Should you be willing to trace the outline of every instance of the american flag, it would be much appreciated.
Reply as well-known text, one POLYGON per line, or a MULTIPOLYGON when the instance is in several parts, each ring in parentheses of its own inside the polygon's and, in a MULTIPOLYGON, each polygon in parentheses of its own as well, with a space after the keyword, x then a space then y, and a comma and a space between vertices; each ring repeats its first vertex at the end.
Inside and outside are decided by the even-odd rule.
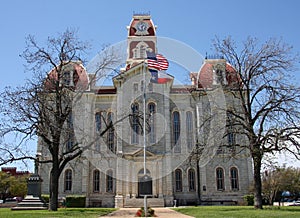
POLYGON ((161 70, 167 70, 169 65, 169 63, 167 59, 162 55, 160 54, 156 54, 153 52, 147 52, 148 68, 152 69, 161 70))
POLYGON ((157 54, 156 56, 158 64, 159 62, 160 70, 167 70, 169 65, 169 63, 167 59, 162 55, 160 54, 157 54))

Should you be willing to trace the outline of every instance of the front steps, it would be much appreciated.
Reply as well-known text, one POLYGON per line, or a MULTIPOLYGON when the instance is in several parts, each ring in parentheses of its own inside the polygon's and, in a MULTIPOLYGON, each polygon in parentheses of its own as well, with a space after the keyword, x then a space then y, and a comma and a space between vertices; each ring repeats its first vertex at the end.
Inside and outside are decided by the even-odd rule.
MULTIPOLYGON (((144 207, 144 199, 142 198, 125 198, 124 205, 125 208, 135 208, 144 207)), ((163 198, 147 198, 147 204, 148 206, 153 208, 154 207, 163 207, 165 206, 163 198)))
POLYGON ((30 195, 27 195, 22 201, 18 203, 16 207, 12 207, 11 210, 44 210, 48 209, 43 201, 38 197, 34 197, 30 195))

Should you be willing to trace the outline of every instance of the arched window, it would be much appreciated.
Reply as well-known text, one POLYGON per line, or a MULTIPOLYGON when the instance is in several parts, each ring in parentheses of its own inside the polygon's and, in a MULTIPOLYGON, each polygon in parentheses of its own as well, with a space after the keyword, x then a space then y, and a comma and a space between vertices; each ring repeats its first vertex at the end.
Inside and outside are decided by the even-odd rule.
POLYGON ((95 128, 97 132, 100 132, 101 128, 101 112, 97 112, 95 115, 95 128))
POLYGON ((216 176, 217 190, 222 190, 226 189, 224 187, 224 172, 222 168, 218 167, 216 170, 216 176))
POLYGON ((192 149, 193 145, 193 122, 192 113, 191 111, 187 111, 186 114, 186 125, 187 141, 187 145, 188 149, 192 149))
POLYGON ((137 103, 133 103, 131 107, 132 111, 132 126, 131 143, 133 144, 137 144, 139 141, 140 126, 139 123, 139 104, 137 103))
POLYGON ((146 51, 148 47, 148 45, 144 42, 139 42, 133 50, 133 58, 139 59, 146 58, 146 51))
POLYGON ((189 191, 193 191, 197 190, 195 188, 195 171, 193 169, 189 169, 188 174, 188 175, 189 191))
POLYGON ((175 172, 175 191, 178 192, 182 192, 182 171, 180 169, 176 169, 175 172))
POLYGON ((156 105, 153 103, 149 103, 148 106, 148 111, 150 115, 148 116, 150 116, 149 121, 150 130, 149 135, 149 142, 153 144, 154 143, 156 142, 156 136, 155 132, 156 134, 155 123, 155 119, 154 119, 156 111, 156 105))
POLYGON ((64 185, 65 191, 71 191, 72 189, 72 171, 69 169, 68 168, 65 172, 64 181, 64 185))
POLYGON ((237 190, 239 189, 238 182, 238 172, 237 168, 233 167, 230 169, 231 188, 233 190, 237 190))
POLYGON ((172 144, 173 148, 175 145, 175 150, 176 152, 180 152, 181 151, 180 146, 181 145, 176 145, 179 139, 180 135, 180 115, 178 111, 176 111, 172 113, 172 144))
POLYGON ((106 191, 109 192, 113 192, 113 174, 112 170, 108 170, 106 174, 106 191))
POLYGON ((100 190, 100 171, 98 170, 94 170, 93 175, 93 191, 95 192, 99 192, 100 190))
POLYGON ((107 123, 110 127, 108 131, 107 138, 107 142, 109 150, 111 150, 114 154, 116 151, 115 141, 114 136, 114 129, 113 124, 114 114, 111 112, 109 112, 107 116, 107 123))

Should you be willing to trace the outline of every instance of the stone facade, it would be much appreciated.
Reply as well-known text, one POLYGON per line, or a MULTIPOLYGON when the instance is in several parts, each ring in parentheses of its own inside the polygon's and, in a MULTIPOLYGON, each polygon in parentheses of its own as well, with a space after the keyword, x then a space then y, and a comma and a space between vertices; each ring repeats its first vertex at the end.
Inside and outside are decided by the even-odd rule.
MULTIPOLYGON (((173 79, 163 84, 150 83, 151 76, 145 63, 146 51, 157 52, 156 43, 156 29, 149 15, 134 15, 128 30, 128 55, 125 69, 113 78, 113 86, 100 86, 92 85, 83 93, 81 99, 73 108, 74 123, 79 125, 75 134, 82 147, 88 146, 81 157, 69 163, 60 177, 60 185, 59 190, 60 196, 72 194, 81 194, 87 197, 86 205, 92 207, 135 207, 143 205, 142 196, 146 193, 150 195, 149 206, 173 206, 175 199, 177 205, 214 204, 234 204, 242 201, 242 196, 248 193, 248 189, 252 179, 252 162, 247 150, 242 150, 239 145, 244 145, 248 142, 242 136, 228 131, 228 117, 224 110, 219 110, 220 104, 235 111, 239 111, 239 101, 231 95, 234 92, 231 85, 236 85, 236 80, 225 76, 221 83, 216 77, 216 71, 212 68, 208 71, 207 62, 212 66, 223 63, 225 74, 228 65, 224 59, 205 60, 203 70, 191 75, 192 80, 191 85, 174 85, 173 79), (109 129, 102 137, 98 136, 106 127, 110 120, 114 123, 114 128, 109 129), (144 149, 143 123, 147 127, 145 137, 146 149, 144 149), (146 119, 145 123, 139 116, 144 117, 144 102, 146 119), (146 169, 144 169, 144 157, 146 157, 146 169), (203 77, 203 81, 198 80, 203 77)), ((41 164, 39 171, 43 180, 42 187, 42 193, 49 193, 49 178, 50 166, 46 164, 41 164)), ((41 140, 39 140, 38 151, 44 159, 49 153, 45 149, 41 140)))

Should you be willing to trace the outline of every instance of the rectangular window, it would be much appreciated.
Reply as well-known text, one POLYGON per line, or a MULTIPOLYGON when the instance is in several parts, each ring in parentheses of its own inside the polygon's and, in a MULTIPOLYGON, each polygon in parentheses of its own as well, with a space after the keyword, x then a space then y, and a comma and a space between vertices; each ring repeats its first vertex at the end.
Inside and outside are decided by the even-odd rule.
POLYGON ((144 81, 142 79, 141 83, 141 87, 140 88, 142 93, 144 90, 144 81))
POLYGON ((71 191, 72 189, 72 171, 68 169, 68 170, 65 171, 65 191, 71 191))
POLYGON ((153 90, 153 83, 151 81, 148 85, 148 89, 151 93, 153 90))
POLYGON ((133 103, 131 107, 132 111, 132 115, 131 134, 131 142, 132 144, 136 144, 139 143, 140 126, 139 119, 139 107, 138 103, 133 103))
POLYGON ((113 122, 114 116, 112 112, 111 112, 109 113, 108 114, 107 123, 109 127, 109 129, 107 135, 107 141, 109 150, 110 150, 114 153, 116 152, 115 139, 113 122))
POLYGON ((97 141, 95 143, 95 153, 99 153, 100 151, 100 143, 101 142, 97 141))
POLYGON ((238 190, 238 173, 237 169, 233 167, 233 169, 232 167, 230 171, 231 181, 231 189, 234 190, 238 190))
POLYGON ((188 111, 186 114, 186 125, 187 141, 187 145, 188 149, 192 149, 193 145, 193 127, 192 112, 188 111))
POLYGON ((99 170, 95 170, 94 173, 93 177, 93 181, 94 185, 93 184, 94 190, 94 192, 99 192, 100 190, 100 172, 99 170))
POLYGON ((179 153, 181 152, 181 147, 179 142, 178 144, 178 142, 180 135, 180 115, 178 111, 176 111, 172 113, 172 145, 174 148, 174 152, 179 153))
POLYGON ((67 127, 66 131, 67 135, 66 147, 66 151, 70 151, 73 148, 74 144, 74 133, 73 122, 73 118, 72 113, 70 113, 67 119, 67 127))
POLYGON ((182 174, 181 170, 177 169, 175 172, 175 188, 176 192, 182 192, 182 174))
POLYGON ((217 190, 224 190, 224 173, 222 168, 217 168, 216 171, 216 178, 217 186, 217 190))
POLYGON ((150 130, 149 135, 149 142, 152 144, 156 143, 156 134, 155 123, 155 119, 156 105, 153 103, 149 103, 148 105, 149 121, 150 130))
POLYGON ((228 112, 227 115, 227 135, 228 145, 234 145, 235 143, 235 137, 233 125, 233 117, 232 113, 228 112))
POLYGON ((106 191, 109 192, 113 192, 113 181, 112 172, 110 170, 107 172, 106 179, 106 191))
POLYGON ((188 172, 189 189, 189 191, 195 191, 195 171, 192 169, 191 168, 188 172))
POLYGON ((101 112, 97 112, 95 115, 95 119, 96 131, 99 132, 100 132, 101 128, 101 112))
POLYGON ((137 93, 138 91, 138 83, 134 83, 133 86, 134 93, 137 93))

